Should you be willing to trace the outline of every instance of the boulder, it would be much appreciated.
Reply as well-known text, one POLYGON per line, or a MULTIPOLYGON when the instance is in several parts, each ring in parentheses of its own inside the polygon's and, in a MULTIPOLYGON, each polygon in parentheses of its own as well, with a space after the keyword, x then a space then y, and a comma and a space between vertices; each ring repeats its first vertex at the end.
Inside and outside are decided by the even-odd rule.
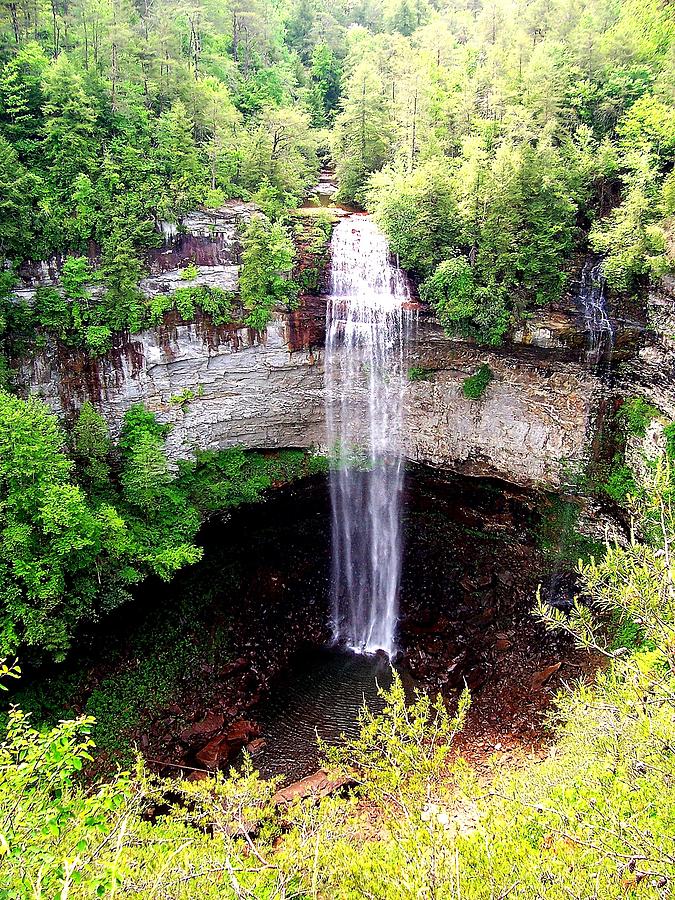
POLYGON ((225 765, 230 761, 232 757, 255 738, 259 736, 259 729, 257 725, 247 720, 240 720, 231 725, 226 732, 213 738, 195 755, 197 761, 207 769, 216 769, 225 765))
POLYGON ((180 739, 186 743, 191 743, 195 738, 212 734, 214 734, 222 729, 225 721, 223 714, 212 712, 206 715, 204 719, 190 726, 181 732, 180 739))
POLYGON ((320 770, 315 773, 304 778, 278 791, 273 797, 273 802, 278 805, 289 804, 295 800, 310 797, 317 799, 327 796, 345 786, 355 784, 354 780, 345 775, 331 779, 324 770, 320 770))

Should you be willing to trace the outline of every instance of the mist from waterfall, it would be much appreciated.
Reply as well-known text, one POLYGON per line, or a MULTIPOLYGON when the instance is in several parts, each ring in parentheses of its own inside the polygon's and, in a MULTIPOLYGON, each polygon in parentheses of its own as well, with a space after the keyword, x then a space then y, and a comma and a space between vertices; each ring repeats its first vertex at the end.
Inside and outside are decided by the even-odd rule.
POLYGON ((404 475, 404 461, 401 448, 403 398, 406 382, 406 334, 414 316, 405 305, 410 298, 406 278, 393 262, 386 240, 370 217, 355 215, 341 221, 333 234, 330 293, 327 309, 326 358, 326 403, 327 439, 331 460, 333 639, 357 652, 394 654, 402 552, 401 529, 401 499, 404 475))

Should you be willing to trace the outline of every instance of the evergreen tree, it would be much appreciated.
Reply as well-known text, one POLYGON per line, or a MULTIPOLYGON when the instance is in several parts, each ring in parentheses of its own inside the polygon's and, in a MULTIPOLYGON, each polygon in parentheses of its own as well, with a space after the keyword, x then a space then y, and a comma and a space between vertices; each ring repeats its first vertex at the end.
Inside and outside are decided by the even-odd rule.
POLYGON ((380 76, 372 63, 364 61, 357 66, 348 79, 341 111, 336 121, 334 154, 340 185, 340 196, 344 199, 360 199, 368 176, 381 167, 385 160, 390 146, 390 124, 380 76))

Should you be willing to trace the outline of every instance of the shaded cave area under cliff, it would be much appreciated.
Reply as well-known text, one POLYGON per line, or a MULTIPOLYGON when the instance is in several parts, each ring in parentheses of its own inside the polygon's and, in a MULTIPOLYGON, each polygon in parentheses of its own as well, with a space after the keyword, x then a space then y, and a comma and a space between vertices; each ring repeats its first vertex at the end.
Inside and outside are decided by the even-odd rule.
MULTIPOLYGON (((386 686, 391 678, 386 660, 357 658, 326 648, 330 638, 330 514, 327 478, 321 474, 270 492, 265 502, 238 508, 225 520, 212 520, 200 533, 205 558, 166 584, 149 580, 137 593, 136 602, 114 614, 82 637, 71 659, 56 672, 37 673, 22 703, 42 719, 85 710, 97 717, 98 765, 129 761, 136 745, 152 768, 167 774, 227 767, 246 744, 263 773, 297 779, 317 769, 316 732, 329 741, 357 733, 358 711, 365 695, 370 705, 378 706, 377 684, 386 686)), ((444 474, 423 466, 408 467, 404 504, 405 545, 400 603, 398 668, 406 686, 442 692, 452 706, 466 683, 473 696, 468 723, 457 744, 459 752, 479 766, 495 753, 506 762, 546 751, 544 720, 552 692, 563 682, 592 675, 593 662, 566 638, 548 633, 531 615, 538 584, 568 584, 569 565, 541 541, 552 498, 494 481, 444 474)))

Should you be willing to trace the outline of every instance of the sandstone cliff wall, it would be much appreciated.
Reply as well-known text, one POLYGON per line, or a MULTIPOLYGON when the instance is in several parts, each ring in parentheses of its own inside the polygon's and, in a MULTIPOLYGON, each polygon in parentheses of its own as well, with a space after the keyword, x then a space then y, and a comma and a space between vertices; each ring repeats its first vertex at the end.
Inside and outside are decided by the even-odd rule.
MULTIPOLYGON (((214 449, 237 445, 255 448, 323 446, 324 442, 323 377, 323 328, 325 300, 309 296, 295 313, 279 312, 264 334, 232 325, 216 327, 204 316, 189 324, 168 313, 162 326, 135 335, 119 334, 110 353, 97 360, 51 341, 21 362, 20 377, 24 390, 42 396, 61 417, 72 417, 85 399, 97 405, 116 433, 126 408, 140 400, 172 427, 167 446, 172 459, 189 456, 195 448, 214 449)), ((403 443, 410 459, 475 475, 495 476, 518 484, 558 486, 562 465, 583 458, 593 430, 601 385, 584 363, 583 355, 558 338, 560 323, 541 323, 506 348, 490 352, 447 338, 433 318, 422 312, 410 349, 410 364, 430 370, 429 378, 409 384, 406 399, 406 426, 403 443), (483 399, 474 402, 463 397, 462 382, 486 361, 495 375, 483 399)), ((232 203, 221 210, 187 217, 180 233, 168 233, 166 248, 153 252, 142 288, 150 295, 180 286, 180 269, 190 260, 198 266, 197 282, 236 291, 239 258, 238 223, 250 217, 251 207, 232 203)), ((41 283, 55 283, 59 266, 54 262, 24 273, 24 296, 41 283)))

